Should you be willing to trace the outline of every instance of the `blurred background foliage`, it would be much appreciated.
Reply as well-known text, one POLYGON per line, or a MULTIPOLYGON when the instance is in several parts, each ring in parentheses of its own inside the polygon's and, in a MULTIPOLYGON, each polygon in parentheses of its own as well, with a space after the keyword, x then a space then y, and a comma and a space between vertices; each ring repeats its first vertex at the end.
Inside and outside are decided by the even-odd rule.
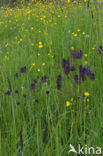
POLYGON ((41 2, 43 3, 48 2, 46 3, 53 2, 57 3, 55 2, 60 3, 71 2, 69 3, 74 2, 81 2, 85 1, 83 2, 87 1, 90 2, 90 0, 0 0, 0 6, 5 6, 6 5, 10 6, 14 6, 18 4, 24 3, 25 4, 29 3, 27 2, 31 3, 36 4, 34 3, 41 2))

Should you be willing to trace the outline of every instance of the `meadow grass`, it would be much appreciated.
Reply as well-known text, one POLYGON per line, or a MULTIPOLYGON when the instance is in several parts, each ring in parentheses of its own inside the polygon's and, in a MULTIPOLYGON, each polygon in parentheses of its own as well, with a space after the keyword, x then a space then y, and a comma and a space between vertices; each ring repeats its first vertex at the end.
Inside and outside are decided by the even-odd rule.
MULTIPOLYGON (((22 4, 22 7, 8 8, 10 7, 5 8, 1 7, 0 12, 0 83, 1 81, 0 90, 0 156, 18 156, 22 155, 27 156, 68 156, 69 144, 73 144, 76 148, 79 143, 83 146, 86 144, 93 147, 100 146, 103 150, 103 59, 102 54, 98 54, 98 47, 103 44, 103 4, 97 5, 91 4, 89 9, 86 2, 79 4, 66 2, 65 4, 61 5, 50 3, 46 4, 38 3, 33 5, 30 4, 26 6, 22 4), (84 67, 89 66, 91 71, 95 74, 95 79, 91 80, 87 74, 85 80, 82 80, 80 84, 74 82, 74 77, 79 71, 78 69, 81 64, 84 67), (65 74, 61 64, 63 59, 69 59, 71 66, 75 67, 75 71, 71 71, 69 74, 65 74), (70 52, 74 50, 78 52, 82 51, 83 55, 81 59, 74 59, 70 52), (59 79, 61 75, 62 80, 59 79), (83 95, 87 93, 85 97, 83 95), (56 78, 60 75, 58 79, 56 78)), ((71 156, 76 154, 70 154, 71 156)))

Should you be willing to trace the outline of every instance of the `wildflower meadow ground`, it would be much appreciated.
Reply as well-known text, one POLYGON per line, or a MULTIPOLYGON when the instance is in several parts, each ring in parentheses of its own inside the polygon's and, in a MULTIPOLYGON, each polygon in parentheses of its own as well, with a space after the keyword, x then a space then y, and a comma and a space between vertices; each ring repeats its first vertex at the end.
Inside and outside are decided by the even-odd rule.
MULTIPOLYGON (((86 0, 80 3, 67 1, 59 3, 53 2, 32 2, 27 4, 22 0, 20 4, 14 7, 4 6, 0 7, 0 156, 65 156, 69 155, 74 156, 76 153, 68 153, 71 143, 76 149, 79 143, 83 148, 85 145, 95 147, 99 146, 103 151, 103 3, 93 3, 92 0, 88 7, 88 1, 86 0)), ((90 156, 99 154, 91 152, 90 156)))

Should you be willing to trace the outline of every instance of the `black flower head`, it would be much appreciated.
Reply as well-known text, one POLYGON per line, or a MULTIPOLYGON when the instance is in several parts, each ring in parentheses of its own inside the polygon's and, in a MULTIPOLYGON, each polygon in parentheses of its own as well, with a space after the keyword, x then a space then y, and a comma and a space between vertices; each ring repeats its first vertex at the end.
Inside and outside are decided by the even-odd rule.
POLYGON ((38 99, 37 99, 35 99, 35 103, 37 103, 38 105, 39 101, 38 99))
POLYGON ((103 46, 100 45, 98 49, 99 54, 102 54, 103 52, 103 46))
POLYGON ((62 78, 60 74, 59 76, 58 74, 56 82, 57 85, 57 89, 60 90, 61 88, 61 82, 62 78))
POLYGON ((34 88, 35 90, 35 83, 32 83, 30 88, 33 90, 34 88))
POLYGON ((46 92, 47 95, 50 93, 48 89, 46 92))
POLYGON ((17 105, 20 105, 20 102, 17 102, 17 105))
POLYGON ((26 70, 26 66, 25 66, 21 68, 20 71, 21 73, 25 73, 27 69, 26 70))
POLYGON ((18 94, 19 93, 18 90, 15 90, 15 93, 18 94))
POLYGON ((26 94, 23 94, 23 97, 26 98, 26 94))
POLYGON ((18 78, 18 74, 17 72, 14 76, 14 78, 18 78))
POLYGON ((41 79, 41 80, 43 83, 47 81, 47 77, 45 76, 44 75, 41 79))
POLYGON ((11 91, 8 90, 5 94, 8 96, 10 96, 11 95, 11 91))
POLYGON ((62 80, 62 76, 60 75, 58 75, 57 78, 57 82, 60 82, 62 80))

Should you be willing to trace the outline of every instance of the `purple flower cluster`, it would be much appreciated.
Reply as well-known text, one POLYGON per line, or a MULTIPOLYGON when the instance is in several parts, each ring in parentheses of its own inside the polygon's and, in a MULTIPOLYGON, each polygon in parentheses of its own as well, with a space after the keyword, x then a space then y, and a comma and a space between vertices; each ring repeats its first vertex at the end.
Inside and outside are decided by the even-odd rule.
POLYGON ((61 88, 61 83, 62 79, 61 75, 58 75, 57 78, 56 82, 57 86, 57 89, 60 90, 61 88))
MULTIPOLYGON (((31 84, 30 87, 31 90, 34 90, 36 85, 37 81, 38 80, 34 79, 31 84)), ((10 96, 12 92, 11 87, 11 85, 9 81, 9 89, 5 94, 5 95, 10 96)), ((25 66, 21 68, 20 71, 21 74, 24 73, 28 72, 27 71, 27 67, 25 66)), ((42 76, 41 79, 42 84, 43 83, 47 82, 47 77, 46 76, 42 76)), ((15 79, 19 77, 19 74, 17 73, 15 73, 14 76, 15 79)), ((19 94, 19 90, 15 89, 14 92, 15 94, 19 94)), ((50 92, 49 90, 46 90, 46 95, 48 96, 50 92)), ((60 83, 59 79, 60 81, 60 76, 58 80, 58 88, 60 88, 60 87, 59 84, 60 85, 59 82, 60 83)), ((39 103, 39 100, 37 99, 35 99, 35 103, 39 103)), ((21 95, 25 98, 26 98, 26 94, 21 95)), ((17 102, 17 105, 21 104, 19 103, 21 102, 17 102)))
POLYGON ((27 70, 26 66, 25 66, 21 68, 20 71, 21 73, 25 73, 27 70))
MULTIPOLYGON (((86 66, 88 67, 83 67, 81 64, 79 67, 79 74, 75 74, 74 77, 74 82, 78 84, 80 84, 80 82, 85 80, 86 79, 86 75, 90 77, 91 80, 94 80, 95 78, 95 74, 90 71, 90 67, 86 66)), ((65 60, 67 59, 63 59, 61 64, 64 70, 64 72, 67 76, 70 72, 71 71, 76 71, 76 69, 73 65, 71 68, 69 59, 65 60)), ((81 49, 79 53, 75 52, 77 51, 72 51, 71 54, 74 59, 78 59, 82 58, 83 53, 82 53, 81 49)))
POLYGON ((74 59, 78 59, 82 58, 83 53, 82 53, 81 49, 79 53, 75 52, 77 51, 72 51, 71 54, 74 59))
POLYGON ((67 59, 63 59, 62 62, 62 66, 64 70, 64 72, 67 76, 70 72, 71 70, 69 59, 65 60, 67 59))
POLYGON ((85 80, 85 76, 88 75, 91 79, 92 80, 96 79, 95 78, 95 74, 91 72, 89 67, 83 67, 81 64, 79 67, 79 75, 82 80, 85 80))

